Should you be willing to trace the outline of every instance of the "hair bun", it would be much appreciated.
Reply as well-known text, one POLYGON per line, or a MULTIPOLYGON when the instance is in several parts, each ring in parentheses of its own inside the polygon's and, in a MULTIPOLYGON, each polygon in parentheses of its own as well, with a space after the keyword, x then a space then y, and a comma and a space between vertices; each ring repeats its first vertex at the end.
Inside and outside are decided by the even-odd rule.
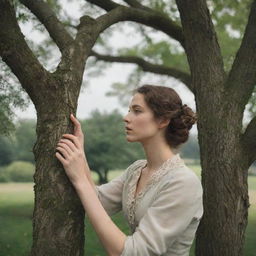
POLYGON ((181 110, 182 108, 182 113, 181 118, 185 126, 189 129, 191 129, 191 126, 192 128, 193 124, 195 124, 197 120, 197 116, 190 107, 187 106, 187 104, 183 104, 185 105, 182 105, 181 110))

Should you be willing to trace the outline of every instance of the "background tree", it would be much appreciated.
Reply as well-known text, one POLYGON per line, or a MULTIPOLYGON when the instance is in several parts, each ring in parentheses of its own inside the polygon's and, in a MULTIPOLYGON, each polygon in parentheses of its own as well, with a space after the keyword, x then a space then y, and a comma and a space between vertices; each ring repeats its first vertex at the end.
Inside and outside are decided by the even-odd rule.
POLYGON ((1 136, 0 137, 0 166, 8 165, 9 164, 13 161, 14 158, 14 154, 12 146, 10 142, 7 137, 1 136))
POLYGON ((200 161, 200 152, 199 147, 198 140, 196 135, 191 134, 188 141, 181 147, 181 151, 182 157, 197 160, 195 161, 200 161))
POLYGON ((13 135, 14 139, 13 145, 13 149, 15 153, 15 160, 26 161, 33 163, 34 163, 33 148, 36 138, 36 134, 35 127, 36 129, 36 124, 35 120, 31 119, 22 119, 17 122, 15 131, 13 135))
MULTIPOLYGON (((247 219, 248 204, 247 169, 255 159, 255 131, 256 121, 255 116, 244 130, 242 128, 243 112, 252 94, 255 83, 255 20, 256 10, 254 1, 248 7, 250 14, 241 45, 232 60, 226 65, 222 56, 213 22, 217 24, 211 17, 205 0, 177 0, 177 8, 168 1, 144 1, 145 5, 135 0, 128 0, 121 2, 92 0, 88 1, 108 11, 95 19, 83 16, 78 24, 74 26, 75 32, 73 37, 45 1, 21 1, 44 25, 61 52, 61 58, 55 70, 46 70, 34 55, 20 32, 13 8, 8 0, 0 0, 1 25, 6 29, 0 31, 0 55, 16 76, 34 103, 37 111, 37 142, 35 148, 36 169, 35 182, 36 201, 34 216, 34 242, 31 254, 44 255, 68 254, 77 255, 82 254, 83 238, 82 231, 83 212, 78 200, 74 200, 75 195, 61 167, 54 157, 54 148, 62 133, 72 131, 69 121, 69 112, 75 112, 85 63, 89 55, 96 55, 91 50, 101 32, 114 23, 127 20, 140 23, 160 31, 179 44, 177 49, 183 48, 188 60, 187 68, 164 66, 158 61, 154 64, 137 58, 128 61, 141 65, 144 71, 155 72, 171 76, 185 84, 195 95, 197 111, 199 116, 198 127, 204 194, 205 213, 199 229, 196 250, 198 255, 242 255, 242 250, 247 219), (166 8, 172 12, 165 12, 166 8)), ((209 8, 213 9, 217 1, 208 1, 209 8)), ((181 63, 186 63, 186 58, 181 58, 181 63)))
POLYGON ((125 138, 125 132, 124 125, 122 121, 122 115, 118 111, 114 111, 108 114, 106 113, 101 113, 98 111, 94 111, 89 119, 82 121, 82 128, 85 134, 85 150, 87 158, 90 164, 91 169, 95 171, 99 176, 99 183, 106 183, 108 180, 107 175, 109 170, 118 169, 124 169, 128 166, 133 162, 138 159, 144 158, 143 152, 139 144, 135 143, 128 143, 125 138))

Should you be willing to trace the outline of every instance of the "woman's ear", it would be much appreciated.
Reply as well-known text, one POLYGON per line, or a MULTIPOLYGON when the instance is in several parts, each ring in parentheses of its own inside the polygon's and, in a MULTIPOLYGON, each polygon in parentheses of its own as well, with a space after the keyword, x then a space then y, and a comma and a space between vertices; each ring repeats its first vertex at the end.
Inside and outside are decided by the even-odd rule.
POLYGON ((160 119, 159 122, 159 128, 161 129, 167 127, 170 123, 171 120, 169 119, 160 119))

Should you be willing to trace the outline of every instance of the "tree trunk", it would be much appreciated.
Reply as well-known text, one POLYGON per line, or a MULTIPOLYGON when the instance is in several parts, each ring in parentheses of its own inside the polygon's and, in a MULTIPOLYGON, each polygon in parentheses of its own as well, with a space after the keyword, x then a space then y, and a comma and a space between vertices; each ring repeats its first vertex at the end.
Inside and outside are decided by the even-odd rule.
POLYGON ((240 145, 241 121, 242 115, 241 111, 235 103, 230 103, 227 97, 216 93, 207 93, 197 101, 197 110, 200 117, 198 121, 198 135, 199 139, 202 170, 202 182, 204 190, 204 215, 197 232, 196 251, 196 256, 242 256, 249 205, 248 194, 247 175, 248 163, 240 145))
POLYGON ((70 113, 75 113, 77 101, 78 92, 75 92, 76 87, 70 80, 68 85, 74 87, 74 93, 65 94, 62 86, 57 84, 49 86, 40 86, 40 88, 44 88, 38 100, 42 100, 35 103, 37 111, 37 141, 34 148, 34 152, 36 163, 36 171, 34 177, 35 184, 34 188, 35 192, 35 203, 33 217, 33 243, 31 252, 31 256, 54 256, 58 255, 67 256, 79 256, 83 255, 84 247, 84 211, 79 199, 75 191, 67 177, 61 163, 57 159, 55 155, 56 144, 64 133, 68 133, 72 132, 72 127, 69 119, 70 113))
POLYGON ((104 184, 108 182, 108 176, 107 178, 108 172, 108 171, 104 169, 101 168, 98 172, 97 172, 99 176, 99 180, 98 183, 100 184, 104 184))

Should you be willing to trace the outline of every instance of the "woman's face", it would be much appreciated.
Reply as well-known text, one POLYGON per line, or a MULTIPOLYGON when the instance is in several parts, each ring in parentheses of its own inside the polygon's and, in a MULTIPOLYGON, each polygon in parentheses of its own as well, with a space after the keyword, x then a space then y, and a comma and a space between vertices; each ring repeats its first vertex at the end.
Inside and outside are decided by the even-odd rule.
POLYGON ((144 99, 144 95, 140 93, 136 93, 133 97, 131 101, 127 115, 122 119, 125 123, 126 137, 127 141, 132 142, 142 142, 147 140, 151 138, 156 135, 159 131, 159 124, 154 117, 152 110, 148 107, 144 99))

